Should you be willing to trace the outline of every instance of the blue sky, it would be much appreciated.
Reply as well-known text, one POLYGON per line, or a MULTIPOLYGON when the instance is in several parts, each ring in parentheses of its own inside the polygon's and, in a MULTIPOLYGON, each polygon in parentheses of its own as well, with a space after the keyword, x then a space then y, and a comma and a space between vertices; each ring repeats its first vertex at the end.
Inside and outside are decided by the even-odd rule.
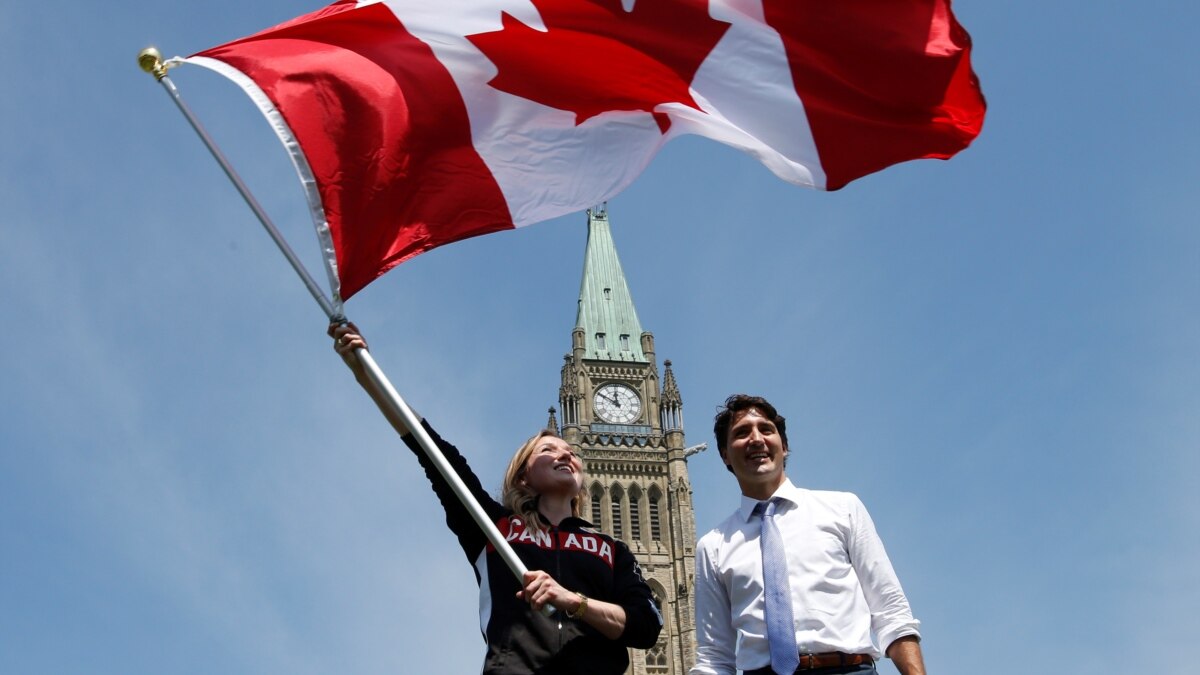
MULTIPOLYGON (((687 138, 670 144, 638 182, 608 204, 615 237, 640 317, 680 380, 688 443, 710 442, 714 406, 735 390, 765 394, 788 415, 796 483, 857 492, 871 510, 923 628, 930 672, 1053 670, 1066 659, 1081 672, 1114 672, 1153 654, 1161 673, 1184 673, 1200 597, 1200 126, 1200 52, 1193 34, 1200 12, 1190 3, 958 1, 954 10, 976 40, 975 64, 991 109, 981 138, 952 162, 909 162, 826 195, 785 184, 749 158, 716 144, 687 138)), ((0 363, 0 665, 2 673, 313 673, 476 672, 480 661, 473 577, 415 464, 330 350, 321 313, 161 89, 135 66, 136 51, 153 42, 169 55, 191 53, 306 12, 321 3, 212 1, 204 3, 7 3, 0 15, 0 274, 10 328, 0 363)), ((347 303, 381 364, 407 399, 468 453, 487 484, 495 484, 513 448, 546 420, 570 338, 583 257, 585 218, 580 214, 443 248, 404 264, 347 303)), ((308 263, 315 264, 315 246, 292 172, 265 123, 228 81, 192 67, 172 77, 308 263)), ((712 527, 736 505, 736 487, 712 450, 691 460, 699 530, 712 527)))

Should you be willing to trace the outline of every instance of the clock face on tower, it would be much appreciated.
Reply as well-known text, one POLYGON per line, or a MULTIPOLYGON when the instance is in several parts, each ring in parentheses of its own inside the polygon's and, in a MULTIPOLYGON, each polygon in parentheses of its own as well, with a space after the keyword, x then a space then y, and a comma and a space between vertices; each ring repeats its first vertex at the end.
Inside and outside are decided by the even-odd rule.
POLYGON ((599 418, 610 423, 627 424, 634 422, 639 418, 641 411, 641 402, 636 392, 628 386, 622 384, 610 383, 599 388, 594 397, 594 408, 599 418))

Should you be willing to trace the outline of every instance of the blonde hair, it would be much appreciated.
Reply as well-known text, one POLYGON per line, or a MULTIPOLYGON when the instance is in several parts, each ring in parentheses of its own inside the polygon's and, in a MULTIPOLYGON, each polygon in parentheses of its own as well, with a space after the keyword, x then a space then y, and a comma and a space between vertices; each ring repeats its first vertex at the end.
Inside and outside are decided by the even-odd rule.
MULTIPOLYGON (((538 499, 540 495, 529 487, 524 480, 527 462, 537 447, 539 441, 546 436, 560 438, 556 433, 545 428, 527 440, 514 454, 505 473, 501 488, 501 502, 521 518, 526 528, 539 532, 542 528, 541 520, 538 513, 538 499)), ((583 501, 583 488, 571 500, 572 516, 582 517, 583 501)))

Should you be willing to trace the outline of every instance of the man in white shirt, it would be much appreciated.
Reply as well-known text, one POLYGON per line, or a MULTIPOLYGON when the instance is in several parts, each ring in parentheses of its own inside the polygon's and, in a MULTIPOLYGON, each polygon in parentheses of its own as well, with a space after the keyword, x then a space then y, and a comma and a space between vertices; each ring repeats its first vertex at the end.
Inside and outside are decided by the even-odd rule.
POLYGON ((713 425, 720 456, 736 478, 743 496, 738 510, 698 541, 695 572, 697 659, 690 675, 733 675, 736 669, 751 675, 832 675, 836 674, 875 675, 874 661, 886 653, 902 675, 925 675, 918 626, 865 506, 851 493, 808 490, 795 486, 785 475, 787 444, 785 420, 766 399, 738 394, 728 398, 713 425))

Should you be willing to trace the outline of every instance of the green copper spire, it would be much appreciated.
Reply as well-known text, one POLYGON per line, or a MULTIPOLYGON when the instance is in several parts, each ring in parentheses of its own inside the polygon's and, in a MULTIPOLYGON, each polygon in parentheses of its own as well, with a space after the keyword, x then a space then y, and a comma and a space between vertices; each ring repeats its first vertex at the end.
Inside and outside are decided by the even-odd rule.
POLYGON ((615 248, 605 207, 588 210, 588 238, 575 327, 583 331, 585 349, 584 358, 616 361, 647 362, 641 343, 642 329, 615 248))

